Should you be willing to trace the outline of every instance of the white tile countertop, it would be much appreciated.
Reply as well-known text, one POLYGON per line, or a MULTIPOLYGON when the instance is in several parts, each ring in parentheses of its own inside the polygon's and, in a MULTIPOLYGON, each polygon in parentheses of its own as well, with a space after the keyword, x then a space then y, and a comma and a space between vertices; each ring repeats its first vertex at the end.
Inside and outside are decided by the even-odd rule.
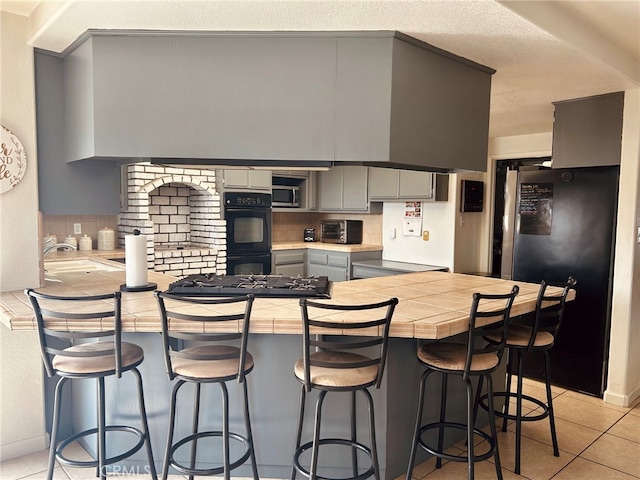
MULTIPOLYGON (((468 328, 469 311, 473 292, 492 293, 508 293, 515 283, 521 287, 512 310, 514 316, 533 311, 539 286, 535 284, 461 274, 431 271, 411 273, 392 276, 363 279, 334 283, 331 302, 340 303, 363 303, 374 302, 396 297, 400 300, 395 312, 391 329, 391 336, 405 338, 439 339, 465 332, 468 328)), ((294 298, 262 298, 255 299, 251 320, 251 332, 261 334, 301 334, 299 302, 294 298)), ((101 293, 118 290, 125 281, 124 265, 114 262, 107 262, 112 266, 120 265, 120 269, 114 269, 83 272, 72 271, 58 274, 58 282, 47 281, 45 287, 38 290, 53 294, 76 295, 101 293)), ((151 292, 122 292, 122 311, 123 332, 160 332, 160 323, 156 300, 151 292)), ((34 330, 36 326, 33 312, 22 290, 0 293, 0 321, 10 330, 34 330)), ((148 280, 157 284, 159 290, 165 290, 177 278, 150 271, 148 280)))

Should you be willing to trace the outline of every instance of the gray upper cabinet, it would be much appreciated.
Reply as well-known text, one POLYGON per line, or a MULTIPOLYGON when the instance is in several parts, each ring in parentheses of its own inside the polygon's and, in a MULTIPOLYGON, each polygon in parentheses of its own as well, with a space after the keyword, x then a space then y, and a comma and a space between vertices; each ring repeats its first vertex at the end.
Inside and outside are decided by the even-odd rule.
POLYGON ((217 190, 239 189, 248 190, 263 190, 270 191, 272 186, 272 172, 268 170, 232 169, 227 169, 223 170, 216 170, 217 190))
POLYGON ((66 162, 92 158, 138 158, 194 160, 221 165, 263 164, 267 166, 315 166, 335 161, 433 171, 485 170, 488 140, 489 101, 492 70, 397 32, 260 32, 250 33, 216 32, 149 34, 138 32, 126 34, 98 31, 89 33, 64 57, 66 162))
POLYGON ((425 200, 444 201, 448 200, 448 175, 426 172, 370 167, 369 172, 369 197, 371 201, 416 200, 425 200))
MULTIPOLYGON (((358 212, 362 213, 366 212, 375 213, 371 210, 368 195, 368 167, 356 166, 337 166, 326 172, 319 172, 318 177, 318 207, 321 212, 358 212)), ((374 211, 382 210, 376 206, 374 211)))
POLYGON ((623 121, 624 95, 623 91, 609 94, 555 103, 552 152, 553 160, 553 168, 564 168, 619 165, 621 160, 622 125, 623 121))

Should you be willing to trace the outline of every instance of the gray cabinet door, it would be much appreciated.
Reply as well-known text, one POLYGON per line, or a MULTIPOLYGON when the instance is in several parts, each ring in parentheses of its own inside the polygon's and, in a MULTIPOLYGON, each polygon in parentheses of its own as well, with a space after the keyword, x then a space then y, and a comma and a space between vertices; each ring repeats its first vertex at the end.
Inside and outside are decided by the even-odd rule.
POLYGON ((434 197, 433 185, 434 174, 427 172, 382 168, 369 168, 369 194, 371 199, 380 201, 397 199, 402 200, 428 200, 434 197))
POLYGON ((275 275, 280 275, 294 277, 300 276, 301 277, 305 277, 305 265, 302 263, 300 264, 280 265, 275 267, 274 272, 275 275))
POLYGON ((223 187, 226 188, 248 188, 250 183, 249 176, 250 170, 222 170, 221 173, 223 177, 223 187))
POLYGON ((265 170, 233 169, 226 169, 224 170, 218 170, 217 175, 222 175, 222 183, 221 187, 224 189, 241 189, 264 190, 271 190, 271 170, 265 170))
POLYGON ((429 199, 433 198, 433 174, 428 172, 419 172, 415 171, 399 170, 398 197, 408 199, 412 198, 429 199))
POLYGON ((274 274, 296 277, 297 276, 305 276, 305 267, 306 251, 303 249, 292 250, 276 251, 272 252, 272 270, 274 274))
POLYGON ((310 276, 317 276, 315 277, 324 276, 328 276, 327 267, 327 265, 322 265, 309 263, 307 266, 307 275, 310 276))
POLYGON ((375 199, 396 199, 398 195, 398 170, 386 168, 370 167, 369 170, 369 190, 370 198, 375 199))
POLYGON ((320 172, 319 181, 319 209, 322 211, 355 211, 363 212, 368 211, 369 206, 368 199, 368 168, 360 166, 341 166, 333 167, 329 172, 320 172))
POLYGON ((368 211, 368 168, 360 166, 347 166, 343 168, 343 210, 350 211, 368 211))
POLYGON ((343 207, 343 176, 342 167, 333 167, 332 169, 326 172, 320 172, 318 181, 319 185, 318 199, 319 201, 319 210, 324 211, 341 211, 343 207))
POLYGON ((329 265, 327 268, 327 275, 329 280, 336 282, 340 282, 349 280, 348 269, 342 267, 338 267, 329 265))

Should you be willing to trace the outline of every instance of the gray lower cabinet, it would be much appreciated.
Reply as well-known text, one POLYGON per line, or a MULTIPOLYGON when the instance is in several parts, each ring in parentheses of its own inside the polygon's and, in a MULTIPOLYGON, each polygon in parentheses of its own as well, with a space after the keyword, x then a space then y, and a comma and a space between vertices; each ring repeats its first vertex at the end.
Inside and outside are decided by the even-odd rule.
POLYGON ((318 206, 320 211, 329 212, 343 212, 376 213, 381 211, 381 206, 372 207, 369 203, 368 192, 368 167, 358 166, 337 166, 326 172, 320 172, 318 176, 318 206), (377 211, 372 212, 372 208, 377 211))
POLYGON ((306 277, 306 249, 297 249, 293 250, 276 251, 272 252, 272 274, 279 275, 296 277, 297 276, 306 277))
POLYGON ((330 250, 314 249, 310 249, 307 253, 307 276, 327 276, 331 281, 338 282, 350 280, 353 278, 352 271, 352 262, 354 261, 381 258, 382 251, 362 252, 339 252, 330 250))

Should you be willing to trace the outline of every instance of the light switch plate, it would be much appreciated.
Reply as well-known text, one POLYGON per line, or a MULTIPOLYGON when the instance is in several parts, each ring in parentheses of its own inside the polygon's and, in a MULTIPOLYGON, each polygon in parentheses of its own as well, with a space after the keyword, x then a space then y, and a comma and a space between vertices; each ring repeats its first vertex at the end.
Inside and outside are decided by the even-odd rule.
POLYGON ((428 241, 429 239, 429 232, 428 230, 424 230, 422 234, 422 238, 424 241, 428 241))

